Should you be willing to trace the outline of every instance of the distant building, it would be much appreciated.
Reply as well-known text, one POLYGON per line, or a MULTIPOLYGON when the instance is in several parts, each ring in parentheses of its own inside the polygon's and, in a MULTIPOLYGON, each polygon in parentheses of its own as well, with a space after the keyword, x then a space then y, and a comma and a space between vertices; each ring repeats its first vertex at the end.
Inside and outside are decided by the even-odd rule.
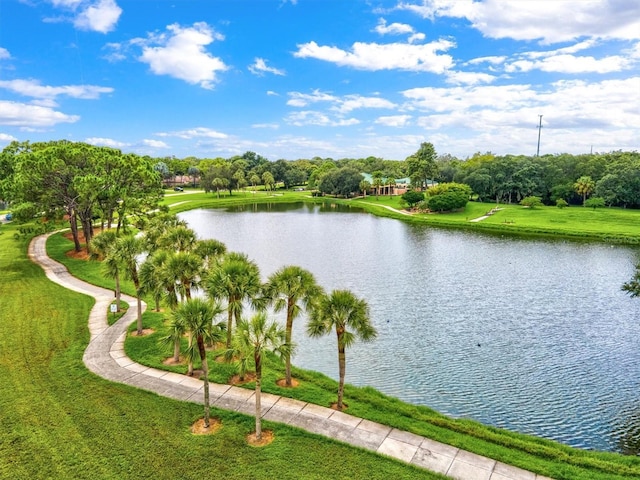
MULTIPOLYGON (((382 177, 382 184, 379 189, 378 195, 401 195, 410 189, 411 181, 409 177, 394 179, 386 177, 382 177)), ((365 173, 361 173, 364 179, 372 185, 371 191, 374 195, 376 190, 373 186, 373 178, 371 174, 365 173)), ((427 183, 427 188, 431 186, 437 185, 437 182, 430 180, 427 183)))

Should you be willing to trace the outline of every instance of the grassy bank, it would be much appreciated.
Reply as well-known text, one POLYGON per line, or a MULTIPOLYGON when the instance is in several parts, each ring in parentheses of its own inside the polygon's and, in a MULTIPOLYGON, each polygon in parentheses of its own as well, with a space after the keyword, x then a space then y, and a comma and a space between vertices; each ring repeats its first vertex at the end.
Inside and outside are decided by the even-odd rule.
MULTIPOLYGON (((604 479, 631 478, 640 476, 640 461, 636 458, 607 453, 586 452, 548 441, 489 427, 467 420, 453 420, 427 408, 405 404, 369 388, 359 388, 348 386, 346 393, 349 413, 443 441, 502 461, 558 479, 604 479)), ((266 391, 326 405, 335 399, 336 382, 318 373, 298 370, 294 373, 302 382, 302 387, 292 390, 283 390, 275 385, 275 379, 282 376, 281 368, 272 362, 263 386, 266 391)), ((157 330, 154 336, 128 340, 126 346, 129 355, 141 363, 160 368, 168 369, 161 362, 168 354, 159 350, 156 339, 163 334, 163 316, 149 312, 145 316, 145 326, 152 326, 157 330)), ((212 381, 225 383, 233 371, 230 366, 212 363, 212 381)), ((48 250, 59 252, 60 258, 64 259, 65 242, 61 237, 53 237, 48 250)), ((65 259, 72 271, 89 270, 97 264, 65 259)), ((184 365, 170 368, 184 374, 184 365)), ((215 201, 218 206, 224 201, 229 204, 229 199, 215 201)), ((262 201, 272 201, 269 197, 263 196, 262 201)), ((108 282, 102 279, 100 284, 108 286, 108 282)), ((206 198, 196 202, 207 202, 206 198)))
POLYGON ((182 194, 172 195, 163 200, 164 204, 170 206, 172 212, 179 212, 197 208, 208 208, 225 207, 249 203, 314 202, 334 202, 359 207, 376 215, 399 219, 406 222, 483 232, 511 235, 540 236, 580 240, 591 240, 635 245, 640 243, 640 210, 613 208, 603 208, 593 209, 576 206, 560 209, 556 207, 539 207, 531 209, 515 204, 502 204, 496 206, 500 209, 489 217, 479 222, 470 221, 484 215, 495 207, 496 203, 469 202, 464 211, 442 214, 414 214, 410 216, 395 212, 389 208, 401 210, 400 197, 372 196, 350 200, 336 199, 325 197, 311 197, 309 192, 279 191, 274 194, 261 191, 254 193, 235 193, 231 195, 224 195, 219 199, 213 194, 191 193, 187 191, 182 194))
POLYGON ((249 447, 244 438, 253 428, 253 418, 214 409, 214 414, 222 419, 223 427, 215 436, 193 436, 188 428, 202 413, 202 406, 172 400, 104 380, 89 372, 82 363, 82 355, 88 341, 87 317, 93 302, 91 298, 71 292, 48 281, 40 268, 32 263, 26 255, 27 239, 14 240, 15 225, 4 225, 0 230, 0 291, 0 478, 23 479, 200 479, 212 476, 229 479, 281 479, 371 478, 434 479, 439 477, 404 464, 281 425, 265 424, 266 428, 276 428, 276 440, 267 448, 249 447))

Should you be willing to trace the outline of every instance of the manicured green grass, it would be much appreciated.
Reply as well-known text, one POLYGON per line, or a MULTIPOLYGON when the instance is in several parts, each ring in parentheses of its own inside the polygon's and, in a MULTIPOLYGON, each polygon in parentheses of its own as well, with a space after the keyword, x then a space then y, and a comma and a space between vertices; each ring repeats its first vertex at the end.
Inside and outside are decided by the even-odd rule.
POLYGON ((359 205, 377 215, 397 218, 407 222, 458 228, 515 235, 537 235, 633 244, 640 243, 640 210, 612 208, 590 209, 574 206, 562 209, 544 206, 532 209, 513 204, 502 204, 469 202, 464 211, 440 214, 416 214, 409 217, 390 211, 380 206, 387 205, 399 209, 399 197, 381 197, 377 202, 369 197, 366 202, 362 199, 353 200, 352 204, 359 205), (469 221, 482 216, 496 207, 500 209, 488 218, 478 222, 469 221))
POLYGON ((114 300, 110 305, 107 311, 107 321, 110 326, 116 323, 121 317, 125 315, 129 307, 128 303, 122 300, 120 302, 120 311, 112 312, 110 307, 113 305, 117 305, 117 302, 114 300))
POLYGON ((215 194, 195 193, 186 193, 164 198, 162 202, 176 213, 197 208, 207 208, 226 207, 248 203, 324 202, 328 201, 357 206, 377 215, 399 219, 406 222, 503 234, 533 236, 547 236, 581 240, 593 240, 617 243, 636 244, 640 243, 640 210, 613 208, 600 208, 596 210, 575 206, 560 209, 554 206, 545 206, 531 209, 515 204, 504 204, 469 202, 463 211, 440 214, 416 214, 409 216, 389 210, 386 206, 401 210, 400 197, 379 196, 371 195, 350 200, 327 197, 311 197, 311 193, 279 190, 273 193, 261 191, 254 193, 246 193, 235 192, 217 199, 215 194), (496 206, 501 209, 487 219, 477 222, 469 221, 484 215, 496 206))
POLYGON ((401 463, 284 426, 265 422, 265 427, 276 430, 276 439, 270 446, 262 448, 249 447, 244 436, 253 430, 253 419, 247 416, 216 410, 212 412, 223 421, 222 429, 213 436, 194 436, 189 431, 190 425, 202 415, 202 406, 172 400, 129 387, 105 381, 88 371, 82 363, 82 355, 89 339, 87 320, 93 302, 91 298, 71 292, 48 281, 40 268, 31 262, 26 255, 27 240, 14 240, 15 226, 5 224, 0 232, 0 287, 2 307, 0 315, 0 478, 23 479, 199 479, 213 477, 231 479, 295 479, 358 478, 387 479, 442 478, 401 463))
MULTIPOLYGON (((360 388, 347 385, 345 400, 349 406, 349 413, 432 438, 557 479, 606 479, 627 478, 640 475, 640 459, 602 452, 589 452, 571 448, 557 443, 490 427, 468 420, 454 420, 424 407, 406 404, 396 399, 383 395, 371 388, 360 388)), ((274 383, 283 376, 282 368, 278 361, 270 360, 267 365, 263 387, 265 391, 327 406, 336 399, 337 383, 320 373, 294 369, 294 374, 301 382, 301 386, 294 389, 282 389, 274 383)), ((186 372, 186 365, 164 366, 162 361, 170 355, 170 351, 160 349, 158 341, 165 333, 165 314, 147 311, 144 315, 145 328, 154 328, 155 334, 140 338, 129 337, 124 347, 131 358, 143 364, 182 373, 186 372)), ((211 380, 220 383, 226 383, 235 371, 233 366, 215 362, 211 353, 211 380)), ((68 259, 63 253, 65 241, 69 249, 72 245, 68 240, 54 235, 49 241, 57 246, 48 250, 56 250, 62 261, 73 266, 79 260, 68 259)), ((88 267, 80 268, 72 266, 76 271, 85 271, 88 267)), ((95 262, 86 262, 94 268, 99 268, 95 262)), ((96 278, 89 273, 88 278, 96 278)))

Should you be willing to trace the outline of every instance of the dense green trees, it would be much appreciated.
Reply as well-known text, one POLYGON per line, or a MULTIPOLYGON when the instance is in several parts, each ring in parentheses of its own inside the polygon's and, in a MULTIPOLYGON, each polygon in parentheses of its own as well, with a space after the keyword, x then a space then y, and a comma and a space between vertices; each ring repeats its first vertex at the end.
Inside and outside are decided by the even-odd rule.
POLYGON ((332 169, 323 176, 318 185, 318 189, 323 193, 332 195, 348 197, 359 191, 361 182, 363 178, 360 172, 351 167, 346 167, 342 168, 332 169))
POLYGON ((438 170, 436 162, 436 153, 433 145, 427 142, 423 142, 417 152, 406 158, 407 172, 412 184, 416 188, 422 188, 428 186, 431 181, 437 176, 438 170))
POLYGON ((98 219, 102 225, 109 225, 117 218, 118 228, 122 226, 129 215, 140 215, 156 206, 161 194, 160 183, 161 178, 151 159, 131 154, 124 154, 118 150, 62 140, 31 144, 14 142, 4 149, 0 157, 0 167, 5 175, 0 186, 3 199, 12 202, 15 207, 21 204, 30 205, 30 212, 49 219, 68 218, 76 251, 81 250, 80 228, 85 236, 88 252, 94 231, 94 223, 98 219))
POLYGON ((581 204, 592 194, 602 197, 607 206, 640 207, 640 152, 618 152, 576 155, 563 154, 535 157, 506 155, 498 156, 489 153, 477 153, 465 160, 446 158, 435 160, 439 170, 437 181, 452 181, 469 184, 480 201, 492 199, 499 203, 504 202, 509 203, 518 202, 523 198, 529 196, 539 196, 546 205, 554 205, 559 198, 570 204, 581 204), (592 180, 585 183, 587 177, 592 180))

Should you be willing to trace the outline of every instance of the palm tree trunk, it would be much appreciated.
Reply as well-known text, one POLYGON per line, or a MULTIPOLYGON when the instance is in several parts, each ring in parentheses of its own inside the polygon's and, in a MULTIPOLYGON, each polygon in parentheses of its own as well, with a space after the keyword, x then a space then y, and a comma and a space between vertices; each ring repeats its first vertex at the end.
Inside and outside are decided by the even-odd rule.
MULTIPOLYGON (((292 330, 293 318, 293 310, 294 304, 293 300, 289 297, 287 308, 287 315, 285 335, 285 341, 287 345, 291 345, 292 330)), ((289 387, 292 386, 291 369, 291 356, 288 352, 285 359, 285 385, 289 387)))
POLYGON ((142 321, 142 303, 140 295, 138 293, 137 298, 137 336, 141 336, 143 332, 142 321))
POLYGON ((210 424, 210 395, 209 391, 208 370, 208 363, 203 338, 200 334, 197 339, 198 346, 200 354, 204 379, 204 424, 205 428, 209 428, 210 424))
POLYGON ((262 439, 261 421, 261 355, 256 354, 254 357, 256 368, 255 398, 256 413, 255 416, 256 440, 259 441, 262 439))
POLYGON ((174 363, 178 363, 180 360, 180 339, 179 337, 174 340, 174 348, 173 359, 174 363))
POLYGON ((231 302, 228 308, 228 313, 227 334, 227 338, 226 345, 227 349, 231 348, 232 335, 233 321, 233 312, 231 308, 231 302))
MULTIPOLYGON (((193 376, 193 362, 192 358, 190 358, 188 364, 188 370, 187 375, 189 376, 193 376)), ((191 332, 189 332, 188 343, 189 350, 190 352, 193 342, 193 336, 191 332)))
POLYGON ((115 293, 116 301, 118 312, 122 311, 121 310, 121 297, 120 278, 119 273, 117 273, 115 277, 115 287, 116 285, 115 293))
POLYGON ((341 346, 342 339, 342 335, 338 332, 338 351, 339 373, 339 382, 338 395, 337 410, 341 411, 343 408, 344 380, 345 382, 345 365, 346 361, 345 348, 342 344, 341 346))

